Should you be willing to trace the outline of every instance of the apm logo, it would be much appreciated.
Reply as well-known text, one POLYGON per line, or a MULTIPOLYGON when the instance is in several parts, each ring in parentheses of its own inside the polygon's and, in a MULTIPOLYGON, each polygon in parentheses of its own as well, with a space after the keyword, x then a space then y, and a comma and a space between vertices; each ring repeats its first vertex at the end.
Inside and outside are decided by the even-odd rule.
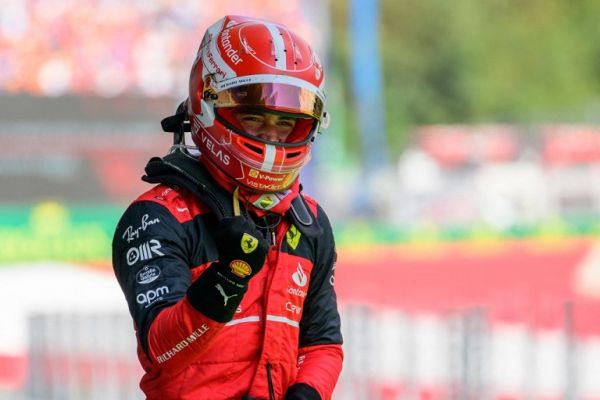
POLYGON ((156 255, 160 256, 164 256, 164 253, 160 251, 161 245, 159 241, 155 239, 151 239, 150 241, 144 243, 137 247, 133 247, 129 249, 126 255, 127 263, 130 267, 136 263, 141 260, 143 261, 151 259, 156 255))
POLYGON ((162 299, 164 295, 169 294, 169 288, 165 285, 153 290, 149 290, 144 293, 140 293, 136 296, 136 300, 138 304, 145 305, 147 307, 157 301, 162 299))

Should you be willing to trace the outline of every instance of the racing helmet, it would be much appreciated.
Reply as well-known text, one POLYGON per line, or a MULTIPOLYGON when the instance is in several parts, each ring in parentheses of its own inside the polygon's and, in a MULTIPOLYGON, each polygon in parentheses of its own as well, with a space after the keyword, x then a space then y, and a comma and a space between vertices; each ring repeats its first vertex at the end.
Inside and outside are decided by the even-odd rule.
POLYGON ((325 111, 324 76, 321 62, 309 44, 283 25, 259 19, 237 16, 226 16, 208 28, 201 43, 190 74, 187 110, 191 131, 191 138, 200 151, 199 159, 222 185, 229 188, 239 186, 253 191, 266 193, 283 191, 289 188, 296 180, 302 167, 310 160, 311 149, 316 133, 327 124, 327 115, 325 111), (269 140, 245 131, 243 125, 235 118, 236 112, 266 112, 294 118, 295 122, 293 129, 284 140, 269 140))

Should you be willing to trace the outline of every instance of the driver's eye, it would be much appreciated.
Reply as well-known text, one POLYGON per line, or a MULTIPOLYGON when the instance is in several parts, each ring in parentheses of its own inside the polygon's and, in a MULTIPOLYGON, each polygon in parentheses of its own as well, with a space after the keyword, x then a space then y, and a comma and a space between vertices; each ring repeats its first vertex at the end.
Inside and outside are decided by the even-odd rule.
POLYGON ((242 121, 247 122, 252 122, 261 123, 264 121, 264 117, 257 115, 246 115, 241 117, 242 121))
POLYGON ((279 125, 283 127, 293 127, 295 125, 294 121, 290 120, 281 120, 283 121, 279 121, 278 124, 279 125))

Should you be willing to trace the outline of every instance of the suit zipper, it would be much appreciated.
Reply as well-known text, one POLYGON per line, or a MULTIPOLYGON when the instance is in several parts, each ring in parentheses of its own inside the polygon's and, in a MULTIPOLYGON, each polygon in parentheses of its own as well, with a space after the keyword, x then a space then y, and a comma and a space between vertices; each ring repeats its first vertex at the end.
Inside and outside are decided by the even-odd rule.
POLYGON ((275 229, 271 229, 271 228, 268 221, 266 217, 263 217, 263 221, 265 222, 267 236, 270 237, 271 245, 275 245, 276 243, 276 234, 275 229))
POLYGON ((269 396, 269 400, 275 400, 275 394, 272 379, 271 370, 272 366, 268 361, 266 364, 267 379, 268 383, 269 396))

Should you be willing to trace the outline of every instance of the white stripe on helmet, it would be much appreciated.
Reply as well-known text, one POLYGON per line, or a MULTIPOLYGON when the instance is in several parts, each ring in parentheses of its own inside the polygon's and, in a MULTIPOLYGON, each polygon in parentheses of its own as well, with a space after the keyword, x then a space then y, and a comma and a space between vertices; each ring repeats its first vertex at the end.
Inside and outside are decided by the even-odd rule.
POLYGON ((263 164, 261 167, 262 170, 267 172, 272 170, 275 159, 276 151, 276 147, 272 145, 265 144, 265 155, 264 159, 263 164))
POLYGON ((274 49, 275 63, 276 61, 275 68, 284 70, 287 69, 287 60, 283 38, 281 33, 276 25, 269 23, 264 23, 265 27, 269 30, 271 37, 274 49))

